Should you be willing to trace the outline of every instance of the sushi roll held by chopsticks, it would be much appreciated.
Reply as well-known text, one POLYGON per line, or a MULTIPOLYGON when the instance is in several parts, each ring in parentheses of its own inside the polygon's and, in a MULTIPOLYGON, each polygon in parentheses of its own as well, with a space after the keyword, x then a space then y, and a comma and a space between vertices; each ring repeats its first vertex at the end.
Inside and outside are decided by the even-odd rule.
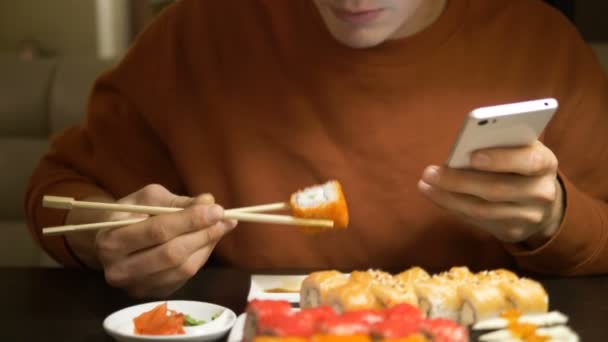
MULTIPOLYGON (((326 183, 307 187, 294 193, 292 193, 288 201, 282 202, 230 209, 227 212, 257 213, 284 210, 289 210, 294 217, 305 219, 313 219, 330 220, 334 222, 332 228, 342 229, 347 228, 349 221, 349 217, 348 208, 341 184, 335 180, 331 180, 326 183)), ((327 230, 322 227, 308 226, 301 226, 301 230, 305 232, 311 232, 313 233, 327 230)))
MULTIPOLYGON (((334 180, 323 184, 305 188, 292 194, 290 201, 290 205, 293 215, 297 217, 315 219, 329 219, 333 220, 336 228, 347 228, 349 221, 349 217, 347 205, 340 182, 334 180)), ((315 227, 304 227, 307 230, 315 227)))
MULTIPOLYGON (((324 184, 307 187, 292 194, 289 201, 238 208, 224 210, 224 219, 272 224, 294 225, 299 227, 302 232, 317 233, 337 228, 342 229, 347 227, 349 222, 348 210, 342 188, 338 181, 333 180, 324 184), (268 214, 270 211, 287 210, 291 211, 292 216, 268 214)), ((77 208, 146 214, 151 216, 180 211, 184 208, 148 206, 114 203, 79 201, 69 197, 49 196, 44 196, 43 207, 69 210, 77 208)), ((133 218, 125 220, 43 228, 43 235, 59 235, 81 231, 115 228, 137 223, 147 218, 133 218)))

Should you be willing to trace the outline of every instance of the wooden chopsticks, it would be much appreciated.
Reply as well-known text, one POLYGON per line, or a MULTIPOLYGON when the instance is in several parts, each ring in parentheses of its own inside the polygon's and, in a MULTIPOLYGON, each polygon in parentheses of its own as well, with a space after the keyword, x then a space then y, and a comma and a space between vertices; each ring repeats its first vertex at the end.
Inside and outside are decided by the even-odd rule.
MULTIPOLYGON (((282 215, 260 214, 260 212, 288 209, 290 208, 289 203, 275 203, 271 204, 224 210, 224 219, 229 219, 247 222, 253 222, 273 224, 279 224, 299 226, 309 226, 331 228, 335 225, 332 220, 316 219, 307 219, 290 216, 282 215)), ((85 201, 78 201, 70 197, 46 196, 43 199, 43 206, 48 208, 65 209, 70 210, 76 208, 99 210, 115 211, 153 215, 158 215, 167 213, 171 213, 183 210, 182 208, 161 207, 85 201)), ((93 223, 78 225, 69 225, 44 228, 42 233, 49 236, 75 232, 95 230, 107 228, 115 228, 137 223, 147 218, 135 218, 127 220, 93 223)))

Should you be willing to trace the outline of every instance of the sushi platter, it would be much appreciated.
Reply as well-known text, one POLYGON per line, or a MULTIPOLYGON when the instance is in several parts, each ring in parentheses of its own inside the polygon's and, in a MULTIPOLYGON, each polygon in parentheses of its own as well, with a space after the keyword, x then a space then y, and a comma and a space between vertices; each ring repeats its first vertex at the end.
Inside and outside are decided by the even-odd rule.
POLYGON ((561 312, 549 310, 549 297, 543 286, 536 280, 520 277, 505 268, 474 273, 466 267, 454 267, 444 272, 432 275, 419 267, 413 267, 397 274, 392 274, 378 270, 355 271, 350 273, 343 273, 333 270, 314 272, 304 276, 288 276, 291 282, 301 280, 298 298, 291 296, 289 300, 273 297, 273 292, 264 291, 281 282, 281 276, 253 276, 246 312, 239 316, 227 341, 280 342, 333 341, 579 341, 579 336, 567 326, 568 317, 561 312), (300 308, 293 308, 295 302, 300 308))

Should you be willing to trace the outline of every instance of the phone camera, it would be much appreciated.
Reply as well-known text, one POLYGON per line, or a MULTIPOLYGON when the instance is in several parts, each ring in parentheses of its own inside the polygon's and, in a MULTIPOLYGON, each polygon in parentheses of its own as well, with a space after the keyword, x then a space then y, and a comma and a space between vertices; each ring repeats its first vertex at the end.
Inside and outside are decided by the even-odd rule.
POLYGON ((478 122, 478 125, 481 126, 486 125, 488 122, 488 120, 482 120, 478 122))
POLYGON ((546 101, 544 104, 545 106, 549 106, 549 105, 546 101))

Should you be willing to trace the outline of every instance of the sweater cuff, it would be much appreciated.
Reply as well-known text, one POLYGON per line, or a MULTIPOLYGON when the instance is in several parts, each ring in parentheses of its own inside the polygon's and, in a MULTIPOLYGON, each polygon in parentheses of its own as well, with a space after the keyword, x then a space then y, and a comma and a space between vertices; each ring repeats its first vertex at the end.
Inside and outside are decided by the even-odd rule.
POLYGON ((531 250, 516 244, 505 244, 506 249, 516 260, 521 267, 534 272, 568 275, 573 275, 589 261, 601 247, 602 239, 601 235, 603 220, 596 202, 589 196, 577 189, 563 174, 559 172, 558 176, 561 182, 564 193, 565 203, 564 217, 558 230, 550 240, 540 247, 531 250))
POLYGON ((38 244, 54 259, 61 264, 68 267, 82 267, 83 265, 69 246, 65 236, 42 236, 42 227, 60 226, 64 225, 69 210, 46 208, 42 207, 42 198, 47 195, 71 197, 78 200, 88 197, 99 196, 112 196, 93 184, 79 181, 55 183, 47 187, 39 188, 36 192, 32 193, 28 203, 28 224, 30 232, 38 244))

